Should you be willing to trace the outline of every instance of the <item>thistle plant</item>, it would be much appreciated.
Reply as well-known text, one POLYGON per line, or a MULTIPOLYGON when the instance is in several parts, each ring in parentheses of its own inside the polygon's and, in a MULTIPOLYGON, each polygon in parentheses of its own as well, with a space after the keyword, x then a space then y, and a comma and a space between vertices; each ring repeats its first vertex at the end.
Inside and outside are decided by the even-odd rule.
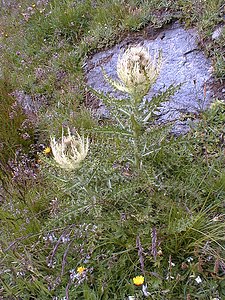
POLYGON ((51 147, 53 156, 55 160, 60 167, 65 169, 72 170, 78 168, 87 155, 89 147, 89 140, 87 137, 85 140, 84 136, 81 137, 77 132, 76 135, 72 135, 69 128, 67 130, 69 135, 65 136, 64 135, 64 131, 62 128, 62 134, 61 141, 56 141, 55 137, 51 136, 50 143, 51 147))
POLYGON ((143 97, 147 94, 150 88, 155 82, 159 74, 161 63, 160 61, 157 62, 156 58, 152 59, 149 54, 147 49, 143 47, 138 46, 136 47, 130 47, 124 52, 122 56, 119 56, 117 64, 117 74, 122 83, 116 81, 112 82, 115 88, 123 92, 126 92, 131 95, 132 99, 137 101, 141 101, 143 97))
MULTIPOLYGON (((116 99, 114 104, 120 113, 127 118, 126 126, 131 135, 132 146, 134 151, 134 164, 137 170, 140 170, 142 165, 142 149, 140 139, 144 131, 144 127, 151 117, 154 111, 162 100, 158 98, 151 99, 151 102, 145 101, 143 99, 157 79, 161 68, 161 54, 157 60, 156 55, 153 59, 149 53, 147 48, 140 46, 133 47, 129 47, 123 54, 119 56, 117 64, 117 74, 120 80, 120 81, 111 79, 103 70, 103 73, 107 81, 116 89, 128 94, 129 98, 121 101, 116 99)), ((119 120, 119 124, 122 124, 123 120, 119 120)))

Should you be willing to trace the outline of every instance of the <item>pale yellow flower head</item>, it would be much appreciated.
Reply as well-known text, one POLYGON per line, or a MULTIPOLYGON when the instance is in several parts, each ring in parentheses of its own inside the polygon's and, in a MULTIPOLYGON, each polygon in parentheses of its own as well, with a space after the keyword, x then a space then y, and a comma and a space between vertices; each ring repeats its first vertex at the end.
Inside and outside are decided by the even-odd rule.
POLYGON ((215 110, 218 108, 223 106, 224 104, 225 106, 225 102, 221 100, 216 100, 212 103, 211 104, 210 109, 215 110))
POLYGON ((133 96, 137 96, 142 97, 147 94, 150 88, 155 82, 159 74, 160 69, 161 65, 161 57, 157 61, 156 57, 152 58, 151 57, 147 48, 140 46, 129 47, 118 59, 117 66, 117 74, 122 83, 114 82, 114 86, 122 92, 126 92, 133 96))
POLYGON ((70 170, 78 168, 87 155, 89 147, 89 140, 87 137, 86 140, 83 136, 81 137, 77 132, 76 135, 71 135, 70 129, 68 127, 68 135, 64 137, 64 132, 62 129, 62 137, 60 141, 56 141, 55 137, 51 137, 50 139, 50 143, 52 151, 53 156, 58 165, 62 168, 66 169, 70 169, 70 170))

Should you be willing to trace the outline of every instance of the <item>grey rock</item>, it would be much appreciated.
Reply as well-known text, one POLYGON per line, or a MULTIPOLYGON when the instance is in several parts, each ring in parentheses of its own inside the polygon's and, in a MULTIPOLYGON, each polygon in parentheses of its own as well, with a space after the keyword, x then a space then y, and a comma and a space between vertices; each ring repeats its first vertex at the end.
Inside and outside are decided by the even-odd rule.
POLYGON ((23 90, 16 90, 11 94, 15 99, 17 104, 19 104, 23 110, 24 113, 29 117, 34 120, 36 119, 37 113, 43 104, 47 102, 46 101, 45 96, 41 95, 36 95, 32 97, 24 92, 23 90))
MULTIPOLYGON (((175 86, 182 84, 181 88, 172 96, 170 101, 165 103, 161 110, 160 117, 162 121, 173 120, 177 119, 181 113, 189 113, 187 112, 197 113, 205 109, 209 104, 212 97, 212 93, 208 87, 208 83, 212 80, 212 68, 210 60, 205 57, 203 53, 198 47, 197 42, 198 36, 195 29, 185 30, 179 23, 174 23, 173 25, 158 34, 154 39, 147 39, 143 36, 138 42, 149 49, 150 54, 153 55, 162 51, 163 63, 159 77, 154 85, 146 97, 147 100, 151 101, 152 96, 166 90, 171 85, 175 86)), ((102 67, 108 75, 114 79, 117 79, 116 68, 118 56, 126 47, 128 43, 130 45, 134 44, 125 41, 110 49, 96 54, 87 60, 85 68, 86 72, 87 84, 97 91, 110 94, 110 96, 119 97, 125 96, 121 93, 114 90, 106 81, 102 73, 102 67)))
POLYGON ((92 112, 94 112, 94 116, 98 119, 102 119, 101 118, 105 119, 110 117, 110 113, 109 110, 104 106, 106 105, 100 104, 102 105, 98 105, 100 106, 92 112))
POLYGON ((212 35, 212 40, 218 40, 220 37, 223 31, 224 27, 224 25, 220 25, 222 26, 217 27, 214 31, 212 35))

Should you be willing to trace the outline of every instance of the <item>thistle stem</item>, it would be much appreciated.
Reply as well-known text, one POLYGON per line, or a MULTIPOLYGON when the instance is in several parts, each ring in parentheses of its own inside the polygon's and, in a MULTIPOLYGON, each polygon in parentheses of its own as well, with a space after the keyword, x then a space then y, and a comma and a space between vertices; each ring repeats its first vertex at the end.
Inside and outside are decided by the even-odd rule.
POLYGON ((141 170, 141 159, 140 155, 139 142, 139 137, 136 131, 134 131, 133 134, 133 138, 134 152, 135 162, 135 166, 139 172, 140 168, 141 170))
POLYGON ((140 141, 141 127, 141 126, 138 121, 138 113, 136 101, 135 100, 137 99, 133 99, 132 112, 130 116, 131 126, 133 137, 134 158, 134 163, 137 170, 138 171, 140 171, 141 167, 140 141))

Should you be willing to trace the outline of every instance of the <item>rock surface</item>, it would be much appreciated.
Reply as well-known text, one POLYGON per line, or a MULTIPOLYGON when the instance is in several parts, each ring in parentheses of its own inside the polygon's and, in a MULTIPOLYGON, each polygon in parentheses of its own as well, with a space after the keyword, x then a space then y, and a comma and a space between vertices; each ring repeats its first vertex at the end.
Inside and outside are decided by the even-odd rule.
MULTIPOLYGON (((211 63, 204 55, 202 51, 198 48, 197 41, 198 37, 197 32, 193 29, 185 30, 179 23, 175 23, 164 30, 159 30, 153 37, 147 34, 132 40, 126 40, 110 49, 96 54, 87 60, 86 67, 86 72, 87 84, 96 90, 101 92, 108 93, 112 96, 121 97, 122 94, 114 90, 105 80, 102 73, 102 67, 111 78, 117 79, 116 68, 118 55, 125 50, 128 45, 140 44, 148 48, 151 55, 162 51, 163 63, 159 78, 150 91, 146 98, 150 101, 153 95, 165 90, 171 85, 175 86, 182 84, 181 88, 175 94, 162 108, 160 117, 162 121, 170 120, 174 120, 178 118, 181 112, 186 113, 197 113, 205 109, 209 104, 212 98, 212 93, 208 87, 212 77, 212 68, 211 63)), ((182 125, 185 132, 186 124, 177 123, 177 130, 182 131, 182 125)))
POLYGON ((224 25, 220 25, 222 26, 217 27, 214 31, 212 35, 212 40, 218 40, 222 34, 224 29, 224 25))

